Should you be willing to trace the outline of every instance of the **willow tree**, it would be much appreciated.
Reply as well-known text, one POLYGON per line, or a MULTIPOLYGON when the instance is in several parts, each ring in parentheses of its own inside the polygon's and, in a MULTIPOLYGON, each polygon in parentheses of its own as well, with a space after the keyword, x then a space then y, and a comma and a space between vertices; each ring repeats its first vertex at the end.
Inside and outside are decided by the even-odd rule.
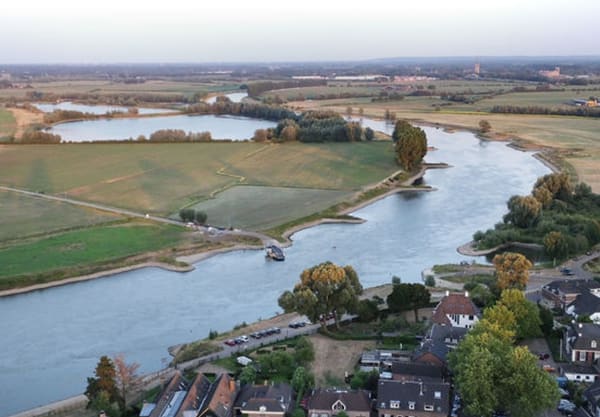
MULTIPOLYGON (((341 267, 330 262, 325 262, 305 270, 301 273, 300 282, 296 284, 293 290, 284 292, 279 298, 278 302, 285 312, 296 312, 307 316, 311 321, 316 322, 323 316, 334 313, 336 327, 339 327, 338 317, 347 312, 352 313, 356 312, 358 305, 358 297, 362 292, 362 288, 355 270, 350 266, 341 267)), ((324 320, 320 325, 325 326, 324 320)))

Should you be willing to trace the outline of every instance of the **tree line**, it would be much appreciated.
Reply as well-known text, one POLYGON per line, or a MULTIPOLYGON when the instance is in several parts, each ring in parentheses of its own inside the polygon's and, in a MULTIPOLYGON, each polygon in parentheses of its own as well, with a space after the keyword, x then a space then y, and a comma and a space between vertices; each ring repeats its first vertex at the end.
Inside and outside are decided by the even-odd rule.
POLYGON ((600 195, 593 193, 586 183, 578 183, 574 187, 567 173, 554 173, 538 178, 531 193, 526 196, 512 196, 507 203, 508 213, 503 217, 503 221, 485 232, 477 231, 473 237, 479 248, 491 248, 508 242, 520 242, 537 243, 543 245, 546 254, 555 259, 562 259, 585 252, 591 247, 600 242, 600 195))
POLYGON ((262 81, 252 82, 241 86, 240 88, 245 88, 247 91, 249 96, 255 98, 267 91, 291 88, 318 86, 322 86, 326 85, 327 81, 323 79, 302 79, 300 80, 267 81, 262 81))
POLYGON ((551 108, 539 106, 525 106, 503 105, 494 105, 490 111, 492 113, 521 114, 552 115, 569 116, 592 117, 600 117, 600 109, 592 107, 588 107, 582 106, 570 108, 551 108))

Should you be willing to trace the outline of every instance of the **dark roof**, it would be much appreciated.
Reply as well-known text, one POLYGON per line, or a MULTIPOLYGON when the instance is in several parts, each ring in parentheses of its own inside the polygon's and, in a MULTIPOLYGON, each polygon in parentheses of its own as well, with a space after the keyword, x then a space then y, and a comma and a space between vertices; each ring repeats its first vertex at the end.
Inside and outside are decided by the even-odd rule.
POLYGON ((231 417, 235 398, 237 393, 235 382, 228 374, 221 374, 211 386, 207 398, 207 402, 198 415, 201 416, 207 415, 217 417, 231 417))
POLYGON ((600 351, 600 326, 592 323, 578 323, 570 329, 570 333, 576 338, 572 344, 573 349, 584 350, 590 350, 588 351, 596 350, 600 351), (596 348, 592 347, 592 344, 595 342, 596 348))
MULTIPOLYGON (((179 393, 187 391, 189 383, 184 378, 180 371, 177 370, 169 383, 164 389, 161 394, 155 408, 151 411, 150 417, 160 417, 170 405, 172 406, 177 398, 178 396, 182 402, 184 398, 183 394, 177 394, 179 393)), ((178 400, 177 403, 177 408, 181 404, 178 400)))
POLYGON ((420 357, 428 353, 430 353, 436 357, 443 362, 447 362, 447 355, 450 351, 450 350, 443 341, 433 340, 428 340, 423 342, 420 347, 415 350, 412 359, 416 360, 420 357))
POLYGON ((575 411, 570 415, 573 417, 592 417, 583 407, 579 407, 575 409, 575 411))
POLYGON ((583 394, 586 399, 591 403, 598 405, 599 404, 600 396, 600 380, 597 380, 589 387, 585 390, 583 394))
POLYGON ((600 312, 600 298, 594 295, 587 290, 579 294, 576 298, 570 305, 574 308, 574 312, 578 315, 591 315, 600 312))
POLYGON ((437 379, 442 380, 442 369, 438 366, 432 365, 428 363, 418 362, 394 361, 392 365, 391 373, 395 375, 402 375, 407 377, 407 379, 417 380, 420 378, 437 379))
POLYGON ((580 294, 582 291, 591 289, 600 288, 600 283, 594 280, 576 279, 562 279, 560 280, 556 280, 546 284, 543 288, 552 292, 556 293, 561 292, 567 294, 580 294))
POLYGON ((288 412, 292 399, 292 389, 290 385, 282 383, 274 385, 247 385, 243 386, 239 393, 235 402, 235 407, 240 409, 242 413, 249 411, 260 411, 261 407, 265 407, 265 412, 288 412))
POLYGON ((450 293, 443 298, 436 307, 432 316, 432 321, 436 323, 448 325, 452 324, 446 315, 458 314, 459 315, 472 315, 474 316, 478 314, 478 310, 469 297, 462 293, 450 293))
POLYGON ((441 325, 435 322, 432 326, 429 337, 430 339, 435 340, 446 342, 453 340, 461 341, 467 333, 468 329, 462 327, 458 327, 447 325, 441 325))
POLYGON ((560 364, 561 369, 565 373, 577 373, 581 374, 600 375, 598 371, 594 366, 584 363, 578 362, 580 363, 568 363, 560 364))
POLYGON ((369 413, 371 408, 370 401, 370 397, 367 391, 362 390, 350 391, 352 390, 319 389, 314 391, 309 398, 307 404, 307 408, 310 410, 331 410, 333 405, 338 401, 344 404, 346 408, 346 412, 351 411, 359 411, 369 413))
POLYGON ((414 411, 424 411, 425 406, 433 406, 433 411, 437 413, 442 413, 446 416, 449 412, 449 393, 450 387, 448 383, 438 382, 394 381, 386 380, 380 380, 378 386, 377 407, 379 410, 397 408, 400 410, 411 410, 410 403, 414 402, 414 411), (397 406, 393 407, 390 404, 395 401, 398 401, 397 406))
POLYGON ((183 417, 185 411, 198 411, 202 409, 207 402, 209 392, 210 394, 211 383, 201 372, 191 385, 175 417, 183 417))

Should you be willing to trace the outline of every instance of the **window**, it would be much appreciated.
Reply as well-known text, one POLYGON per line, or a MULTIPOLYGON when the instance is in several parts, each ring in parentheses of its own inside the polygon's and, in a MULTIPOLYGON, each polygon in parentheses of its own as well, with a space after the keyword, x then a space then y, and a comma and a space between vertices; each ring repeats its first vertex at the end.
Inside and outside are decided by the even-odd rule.
POLYGON ((473 315, 469 315, 469 320, 472 321, 474 320, 474 316, 473 315))
POLYGON ((346 410, 346 406, 339 400, 337 400, 332 406, 332 410, 341 411, 346 410))
POLYGON ((390 408, 396 409, 400 408, 400 401, 391 400, 390 403, 390 408))
POLYGON ((586 352, 584 351, 580 351, 578 352, 579 356, 579 361, 585 361, 586 359, 586 352))
POLYGON ((409 402, 408 405, 409 410, 414 410, 415 408, 415 402, 409 402))
POLYGON ((595 348, 593 349, 597 348, 597 342, 594 340, 592 340, 591 343, 591 348, 595 348))
POLYGON ((424 408, 425 411, 433 411, 434 409, 433 405, 425 405, 424 408))
POLYGON ((441 392, 439 391, 435 391, 434 394, 434 399, 441 399, 441 392))

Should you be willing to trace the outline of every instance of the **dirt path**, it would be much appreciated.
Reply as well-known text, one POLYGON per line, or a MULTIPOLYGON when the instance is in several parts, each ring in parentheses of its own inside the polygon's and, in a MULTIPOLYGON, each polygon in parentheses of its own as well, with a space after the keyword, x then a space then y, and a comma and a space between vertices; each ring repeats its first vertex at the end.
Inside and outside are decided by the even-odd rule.
POLYGON ((327 380, 334 379, 344 381, 345 372, 353 373, 362 352, 375 348, 375 341, 337 341, 318 334, 309 337, 314 347, 315 355, 311 370, 315 377, 315 382, 317 386, 323 386, 327 384, 327 380))

